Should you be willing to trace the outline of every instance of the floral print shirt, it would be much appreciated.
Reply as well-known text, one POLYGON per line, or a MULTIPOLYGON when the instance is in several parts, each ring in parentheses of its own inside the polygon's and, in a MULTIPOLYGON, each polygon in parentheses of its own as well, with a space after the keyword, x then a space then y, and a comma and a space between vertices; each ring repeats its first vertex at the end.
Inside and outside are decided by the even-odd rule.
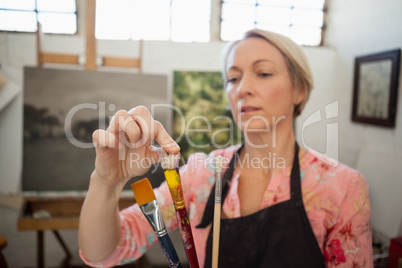
MULTIPOLYGON (((310 150, 300 160, 303 202, 311 225, 326 262, 326 267, 373 267, 372 253, 369 192, 367 183, 360 173, 353 169, 310 150)), ((224 160, 224 168, 227 167, 238 146, 233 146, 226 149, 214 151, 209 156, 200 153, 194 154, 190 157, 186 165, 180 168, 180 172, 185 201, 189 216, 200 267, 204 266, 206 242, 210 227, 202 229, 195 228, 200 222, 210 193, 215 181, 215 156, 222 155, 224 160)), ((120 212, 121 232, 119 244, 111 255, 100 263, 92 263, 86 260, 81 251, 80 255, 86 264, 95 267, 109 267, 134 261, 141 257, 153 244, 157 243, 157 239, 151 227, 136 204, 120 212)), ((274 168, 271 179, 264 193, 260 207, 262 209, 290 198, 290 174, 291 168, 274 168)), ((169 231, 178 227, 172 200, 167 184, 163 182, 160 187, 154 189, 158 204, 161 208, 165 224, 169 231)), ((227 218, 240 217, 240 204, 237 192, 239 174, 234 172, 228 194, 222 206, 222 214, 227 218)))

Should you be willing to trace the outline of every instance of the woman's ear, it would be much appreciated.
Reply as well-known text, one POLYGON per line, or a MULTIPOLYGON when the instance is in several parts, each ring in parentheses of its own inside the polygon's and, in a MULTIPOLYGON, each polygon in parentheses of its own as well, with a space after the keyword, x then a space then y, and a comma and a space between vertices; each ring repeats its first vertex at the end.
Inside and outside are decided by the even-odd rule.
POLYGON ((293 102, 295 106, 301 103, 305 97, 306 95, 306 91, 304 86, 297 86, 294 91, 293 102))

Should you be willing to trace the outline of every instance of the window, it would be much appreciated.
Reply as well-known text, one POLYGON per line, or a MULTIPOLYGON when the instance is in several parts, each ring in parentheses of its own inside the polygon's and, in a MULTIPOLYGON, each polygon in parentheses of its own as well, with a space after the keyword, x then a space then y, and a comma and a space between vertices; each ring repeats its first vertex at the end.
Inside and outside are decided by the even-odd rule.
POLYGON ((37 22, 41 23, 41 30, 45 33, 70 34, 75 34, 77 31, 77 22, 76 5, 75 0, 5 0, 0 0, 0 30, 6 31, 29 32, 37 32, 37 22))
MULTIPOLYGON (((288 36, 301 45, 321 45, 322 33, 325 10, 324 5, 326 0, 96 0, 96 16, 95 35, 97 39, 122 40, 159 40, 183 42, 209 42, 211 37, 225 41, 237 40, 246 31, 253 28, 259 28, 274 31, 288 36), (211 2, 212 8, 221 9, 221 13, 211 13, 211 2), (213 34, 219 31, 220 26, 220 37, 213 34)), ((77 33, 77 13, 76 0, 0 0, 0 31, 37 32, 37 22, 41 23, 43 33, 72 34, 77 33)))
POLYGON ((324 4, 325 0, 307 0, 303 1, 299 0, 223 0, 221 14, 221 39, 225 41, 229 41, 241 38, 241 35, 246 31, 253 28, 258 28, 277 32, 288 36, 300 45, 320 45, 321 41, 321 35, 324 18, 324 4))
POLYGON ((153 40, 169 40, 181 42, 207 42, 210 40, 209 27, 211 3, 207 0, 108 0, 97 0, 96 7, 96 19, 95 34, 96 38, 101 39, 140 40, 138 39, 153 40))

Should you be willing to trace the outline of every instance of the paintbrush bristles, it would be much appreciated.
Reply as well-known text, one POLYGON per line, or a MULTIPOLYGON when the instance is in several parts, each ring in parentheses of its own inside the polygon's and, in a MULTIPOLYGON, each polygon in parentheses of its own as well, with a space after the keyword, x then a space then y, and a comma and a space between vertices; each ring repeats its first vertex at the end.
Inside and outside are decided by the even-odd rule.
POLYGON ((131 187, 137 202, 139 206, 150 202, 156 200, 156 199, 152 186, 147 178, 145 178, 131 184, 131 187))

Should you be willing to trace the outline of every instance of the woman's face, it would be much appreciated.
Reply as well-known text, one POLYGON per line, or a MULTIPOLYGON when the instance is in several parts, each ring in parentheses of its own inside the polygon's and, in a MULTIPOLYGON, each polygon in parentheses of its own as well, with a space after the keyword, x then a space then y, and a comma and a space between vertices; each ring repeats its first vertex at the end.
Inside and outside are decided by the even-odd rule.
POLYGON ((232 113, 236 122, 243 132, 267 132, 278 126, 284 122, 290 122, 289 126, 292 127, 292 123, 294 106, 302 100, 303 96, 298 89, 295 89, 290 78, 285 60, 279 50, 265 40, 260 38, 252 37, 241 41, 233 47, 228 56, 226 74, 227 82, 226 89, 231 107, 232 113))

